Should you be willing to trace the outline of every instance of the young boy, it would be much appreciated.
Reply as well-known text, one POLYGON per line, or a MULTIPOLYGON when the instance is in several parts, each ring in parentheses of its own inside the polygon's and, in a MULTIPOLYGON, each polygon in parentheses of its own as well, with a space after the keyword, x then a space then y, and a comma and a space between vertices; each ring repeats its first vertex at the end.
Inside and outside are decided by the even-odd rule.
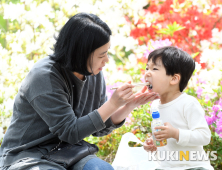
MULTIPOLYGON (((160 117, 164 123, 165 126, 160 126, 156 129, 162 130, 154 133, 154 134, 157 141, 161 141, 167 138, 167 145, 163 147, 156 147, 153 142, 152 138, 147 139, 143 146, 146 151, 158 151, 157 154, 160 153, 159 158, 163 158, 164 154, 171 151, 175 153, 172 160, 167 159, 159 161, 160 167, 157 169, 188 169, 203 170, 205 169, 210 170, 214 168, 210 165, 210 161, 203 158, 193 157, 197 160, 189 160, 183 159, 181 160, 175 155, 181 151, 187 156, 187 150, 189 153, 189 158, 191 158, 191 152, 195 152, 200 154, 205 153, 202 146, 209 144, 211 137, 211 132, 204 117, 205 113, 198 101, 193 97, 183 92, 195 68, 195 63, 192 57, 187 53, 175 47, 170 46, 161 48, 155 50, 149 54, 145 77, 146 82, 150 82, 150 86, 149 90, 160 94, 160 99, 153 101, 151 108, 155 107, 159 109, 160 117), (174 158, 178 158, 175 161, 174 158)), ((167 155, 164 156, 167 158, 167 155)))

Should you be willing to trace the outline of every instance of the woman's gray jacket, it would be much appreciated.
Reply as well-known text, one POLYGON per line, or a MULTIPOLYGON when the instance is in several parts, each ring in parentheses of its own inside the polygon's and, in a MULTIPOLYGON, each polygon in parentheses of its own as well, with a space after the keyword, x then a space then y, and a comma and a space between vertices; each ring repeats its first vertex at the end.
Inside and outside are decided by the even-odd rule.
POLYGON ((19 160, 26 157, 40 158, 45 153, 57 145, 59 140, 74 144, 88 136, 92 135, 97 136, 103 136, 109 134, 116 128, 120 127, 124 122, 118 125, 113 124, 110 117, 104 124, 97 110, 102 105, 106 102, 106 86, 102 72, 94 76, 86 76, 84 81, 79 80, 72 72, 61 68, 65 72, 68 84, 65 83, 64 77, 59 70, 55 67, 56 63, 47 56, 36 63, 23 81, 17 95, 16 94, 13 110, 13 114, 10 125, 8 128, 3 140, 0 150, 0 167, 10 165, 19 160), (44 142, 53 139, 51 145, 44 146, 44 142), (70 103, 72 96, 73 98, 73 109, 70 103), (68 85, 72 90, 68 89, 68 85))

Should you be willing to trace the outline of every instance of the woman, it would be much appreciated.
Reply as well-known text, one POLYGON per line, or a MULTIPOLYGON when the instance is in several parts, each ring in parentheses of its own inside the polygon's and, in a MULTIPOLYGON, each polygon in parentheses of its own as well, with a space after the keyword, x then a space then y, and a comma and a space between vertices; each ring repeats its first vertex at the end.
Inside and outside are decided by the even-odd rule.
MULTIPOLYGON (((44 170, 48 169, 65 170, 63 166, 45 159, 41 159, 42 155, 46 154, 58 146, 61 141, 71 144, 75 144, 91 134, 95 136, 104 136, 123 125, 126 118, 133 108, 159 97, 155 93, 147 93, 145 86, 141 92, 134 95, 132 91, 133 85, 126 83, 117 89, 108 101, 106 95, 106 87, 103 75, 101 70, 109 60, 107 52, 110 47, 110 39, 111 31, 108 26, 95 15, 83 13, 79 13, 71 18, 64 26, 61 31, 54 46, 54 54, 38 61, 33 67, 23 81, 15 100, 11 122, 4 137, 1 149, 1 168, 5 170, 32 169, 37 169, 44 170)), ((113 169, 111 165, 93 155, 88 155, 67 169, 76 170, 98 169, 109 170, 113 169)))

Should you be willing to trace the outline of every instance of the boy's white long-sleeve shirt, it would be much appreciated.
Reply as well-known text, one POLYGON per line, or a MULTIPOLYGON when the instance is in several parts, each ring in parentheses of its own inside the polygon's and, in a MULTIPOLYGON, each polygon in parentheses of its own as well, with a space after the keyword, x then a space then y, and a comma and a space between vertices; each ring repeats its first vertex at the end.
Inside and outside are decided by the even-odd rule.
MULTIPOLYGON (((179 129, 179 141, 173 138, 167 139, 167 145, 163 147, 158 147, 158 151, 161 151, 162 155, 163 151, 183 151, 186 155, 186 151, 200 151, 200 153, 204 152, 203 147, 204 145, 208 145, 210 141, 211 137, 211 132, 205 119, 205 113, 199 102, 193 97, 183 92, 179 97, 172 101, 168 103, 164 104, 160 104, 160 99, 156 100, 152 102, 152 107, 158 107, 160 114, 160 119, 164 122, 162 123, 168 122, 175 128, 179 129)), ((184 159, 181 161, 177 161, 173 160, 167 161, 167 160, 158 162, 162 166, 158 168, 164 168, 182 169, 194 167, 203 167, 207 169, 213 169, 211 165, 210 166, 210 161, 201 160, 195 161, 188 161, 184 159)))

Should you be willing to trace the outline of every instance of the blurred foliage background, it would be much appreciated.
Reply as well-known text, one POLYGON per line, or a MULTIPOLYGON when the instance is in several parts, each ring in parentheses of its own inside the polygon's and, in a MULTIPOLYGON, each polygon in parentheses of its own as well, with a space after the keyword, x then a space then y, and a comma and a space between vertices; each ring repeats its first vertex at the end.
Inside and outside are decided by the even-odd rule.
MULTIPOLYGON (((107 85, 107 94, 110 98, 112 94, 111 87, 130 80, 135 83, 144 81, 145 68, 148 54, 153 50, 160 47, 170 45, 176 46, 185 50, 196 60, 196 69, 185 91, 187 93, 197 98, 206 112, 206 119, 211 130, 212 134, 211 143, 203 148, 207 151, 217 151, 218 160, 210 162, 216 170, 222 169, 222 95, 221 97, 222 86, 222 0, 111 0, 28 0, 1 0, 0 3, 0 144, 9 125, 12 112, 14 98, 17 93, 22 81, 36 61, 52 53, 51 49, 55 41, 53 36, 57 36, 59 31, 69 18, 79 12, 84 12, 93 13, 97 15, 108 24, 112 31, 111 43, 111 47, 109 51, 110 61, 106 66, 104 72, 107 85)), ((125 125, 104 137, 96 138, 91 136, 86 138, 89 142, 97 144, 100 149, 97 155, 106 161, 112 163, 122 136, 127 132, 133 132, 142 142, 151 135, 150 124, 152 120, 150 113, 150 103, 147 104, 133 110, 131 114, 127 117, 125 125)), ((133 143, 130 144, 137 146, 133 143)))

